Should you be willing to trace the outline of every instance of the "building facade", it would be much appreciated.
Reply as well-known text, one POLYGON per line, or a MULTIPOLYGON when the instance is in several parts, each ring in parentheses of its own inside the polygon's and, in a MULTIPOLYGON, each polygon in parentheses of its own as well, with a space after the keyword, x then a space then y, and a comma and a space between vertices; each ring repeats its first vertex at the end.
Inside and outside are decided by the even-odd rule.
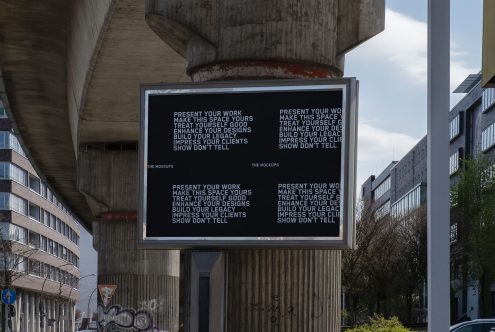
POLYGON ((391 213, 393 215, 397 217, 404 215, 426 201, 426 180, 427 142, 425 137, 399 161, 393 161, 377 176, 372 175, 366 180, 361 189, 361 198, 372 203, 376 213, 381 216, 391 213))
POLYGON ((2 316, 1 322, 12 326, 12 331, 25 332, 50 331, 74 331, 74 304, 79 299, 78 282, 80 278, 79 265, 80 252, 79 247, 80 228, 77 221, 46 183, 40 178, 27 158, 17 138, 13 133, 10 122, 6 115, 5 110, 0 101, 0 267, 2 275, 2 288, 10 288, 15 290, 17 299, 13 305, 0 312, 2 316))
MULTIPOLYGON (((473 74, 468 77, 455 91, 467 94, 449 113, 450 145, 449 170, 452 186, 459 180, 458 171, 462 166, 462 160, 471 158, 475 156, 482 156, 493 162, 495 157, 495 113, 495 88, 482 88, 480 82, 481 74, 473 74)), ((462 286, 463 272, 460 248, 457 244, 459 224, 463 220, 455 220, 451 217, 451 233, 452 287, 453 291, 452 316, 478 318, 479 314, 478 303, 478 288, 470 281, 467 288, 462 286)), ((495 307, 495 285, 493 285, 491 295, 492 311, 495 307)), ((491 315, 495 315, 494 310, 491 315)))
MULTIPOLYGON (((458 181, 458 172, 462 165, 462 160, 481 154, 495 161, 495 89, 491 88, 483 89, 480 84, 481 74, 468 75, 465 81, 453 92, 467 94, 449 111, 449 123, 450 145, 449 171, 452 186, 458 181)), ((362 199, 372 202, 375 213, 380 216, 390 214, 394 217, 399 217, 426 202, 427 170, 427 141, 425 137, 399 161, 394 161, 381 173, 377 176, 372 175, 363 184, 361 190, 362 199)), ((452 277, 452 295, 451 316, 453 321, 466 317, 473 319, 478 318, 478 299, 476 285, 462 287, 460 272, 462 270, 457 241, 458 221, 452 218, 450 235, 451 243, 452 277)), ((495 304, 495 287, 492 287, 492 303, 495 304)))

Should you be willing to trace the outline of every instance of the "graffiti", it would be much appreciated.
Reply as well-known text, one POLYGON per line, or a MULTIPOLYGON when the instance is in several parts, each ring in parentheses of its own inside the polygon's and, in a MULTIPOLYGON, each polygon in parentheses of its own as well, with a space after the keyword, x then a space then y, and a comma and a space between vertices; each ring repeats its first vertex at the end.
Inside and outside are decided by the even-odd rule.
MULTIPOLYGON (((285 305, 281 305, 280 295, 275 294, 270 297, 270 301, 267 303, 260 302, 254 303, 249 304, 251 311, 263 315, 263 314, 267 315, 268 321, 273 325, 278 325, 281 320, 290 320, 297 316, 297 305, 291 304, 285 305)), ((319 319, 323 314, 323 304, 318 294, 313 293, 311 299, 313 306, 310 317, 314 320, 319 319)))
POLYGON ((280 303, 280 295, 271 295, 269 303, 260 303, 262 302, 254 303, 250 303, 250 307, 251 311, 257 312, 260 314, 267 314, 270 324, 277 325, 281 320, 286 318, 291 319, 296 316, 296 309, 293 305, 281 306, 280 303))
POLYGON ((153 326, 152 318, 148 312, 144 310, 137 310, 126 308, 116 305, 114 305, 106 309, 102 305, 98 305, 98 325, 102 328, 109 326, 114 326, 118 328, 133 329, 139 331, 156 331, 156 327, 153 326))
POLYGON ((140 301, 139 306, 140 310, 145 310, 151 312, 158 312, 160 308, 164 306, 164 300, 156 299, 152 299, 150 300, 140 301))

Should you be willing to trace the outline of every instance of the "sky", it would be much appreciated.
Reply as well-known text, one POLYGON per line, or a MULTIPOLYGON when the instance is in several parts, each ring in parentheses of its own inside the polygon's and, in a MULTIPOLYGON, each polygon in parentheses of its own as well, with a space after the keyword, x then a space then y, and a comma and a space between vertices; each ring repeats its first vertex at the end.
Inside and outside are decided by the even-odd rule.
MULTIPOLYGON (((362 183, 372 174, 377 175, 393 160, 399 160, 426 134, 427 94, 427 0, 386 0, 385 31, 359 46, 346 55, 344 76, 355 77, 360 81, 359 100, 358 163, 357 179, 358 191, 362 183)), ((470 74, 480 72, 481 66, 482 0, 451 0, 451 92, 470 74)), ((451 94, 451 107, 465 95, 461 94, 451 94)))
MULTIPOLYGON (((426 97, 427 49, 427 0, 386 0, 386 30, 348 53, 346 57, 345 70, 345 77, 356 77, 360 82, 359 103, 358 156, 358 167, 357 182, 358 188, 372 174, 378 175, 392 160, 400 160, 426 133, 426 123, 427 101, 426 97)), ((455 89, 468 74, 480 72, 481 65, 482 0, 451 0, 451 90, 455 89)), ((92 247, 91 236, 81 228, 81 276, 96 274, 96 253, 92 247)), ((81 301, 78 307, 83 311, 87 312, 87 301, 96 286, 96 278, 91 276, 81 280, 81 301)), ((462 98, 463 94, 452 94, 451 99, 452 106, 462 98)), ((97 295, 95 291, 91 297, 95 309, 97 295)))

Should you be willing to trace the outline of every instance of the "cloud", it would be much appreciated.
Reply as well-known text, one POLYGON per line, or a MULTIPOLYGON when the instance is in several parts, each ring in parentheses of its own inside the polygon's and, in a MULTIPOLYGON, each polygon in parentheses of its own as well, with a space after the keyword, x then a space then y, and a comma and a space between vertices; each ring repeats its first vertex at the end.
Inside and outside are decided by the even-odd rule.
POLYGON ((413 147, 419 142, 420 138, 416 138, 405 134, 383 130, 366 123, 360 123, 358 133, 358 154, 357 161, 358 165, 357 176, 357 186, 358 191, 365 180, 372 174, 377 175, 393 160, 399 160, 413 147))
MULTIPOLYGON (((403 14, 399 13, 387 8, 385 22, 385 30, 381 33, 355 49, 350 54, 359 60, 366 61, 383 61, 392 66, 403 74, 408 77, 410 82, 417 84, 426 84, 427 78, 427 24, 403 14)), ((459 50, 459 45, 452 41, 451 44, 451 90, 455 89, 466 77, 469 74, 476 73, 480 70, 470 67, 461 58, 467 54, 459 50)))

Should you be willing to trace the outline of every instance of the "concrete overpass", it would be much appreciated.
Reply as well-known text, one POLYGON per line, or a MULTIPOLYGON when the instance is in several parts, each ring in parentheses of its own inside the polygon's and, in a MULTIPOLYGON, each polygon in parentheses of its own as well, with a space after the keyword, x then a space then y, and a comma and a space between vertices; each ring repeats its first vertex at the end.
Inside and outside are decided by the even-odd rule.
MULTIPOLYGON (((99 283, 116 283, 120 288, 114 303, 139 310, 140 302, 164 298, 160 316, 153 319, 160 327, 176 331, 179 325, 179 308, 189 308, 187 299, 179 301, 179 251, 137 249, 136 217, 137 203, 137 160, 139 89, 140 83, 176 82, 198 80, 315 77, 337 77, 342 75, 345 52, 381 31, 384 26, 384 0, 280 0, 274 1, 184 0, 73 0, 46 0, 40 1, 0 0, 0 59, 1 79, 0 94, 34 164, 82 221, 83 225, 95 235, 94 244, 99 253, 99 283)), ((229 251, 229 258, 238 263, 236 267, 251 274, 249 267, 262 259, 268 266, 249 287, 234 277, 227 266, 229 290, 240 289, 247 294, 227 299, 226 309, 238 322, 227 321, 228 329, 252 330, 254 323, 261 331, 270 328, 263 319, 241 314, 250 307, 247 299, 271 287, 287 287, 309 294, 322 294, 326 313, 315 321, 282 322, 283 331, 326 331, 339 325, 340 277, 340 251, 312 250, 296 252, 287 250, 259 251, 229 251), (290 287, 273 278, 272 271, 283 271, 285 261, 294 280, 290 287), (297 278, 303 264, 312 266, 317 283, 297 278)), ((182 256, 187 276, 191 257, 186 252, 182 256)), ((184 309, 181 321, 188 329, 189 309, 184 309)), ((298 299, 312 308, 313 297, 298 299)), ((180 294, 188 294, 182 286, 180 294)), ((300 313, 310 317, 310 311, 300 313)))

